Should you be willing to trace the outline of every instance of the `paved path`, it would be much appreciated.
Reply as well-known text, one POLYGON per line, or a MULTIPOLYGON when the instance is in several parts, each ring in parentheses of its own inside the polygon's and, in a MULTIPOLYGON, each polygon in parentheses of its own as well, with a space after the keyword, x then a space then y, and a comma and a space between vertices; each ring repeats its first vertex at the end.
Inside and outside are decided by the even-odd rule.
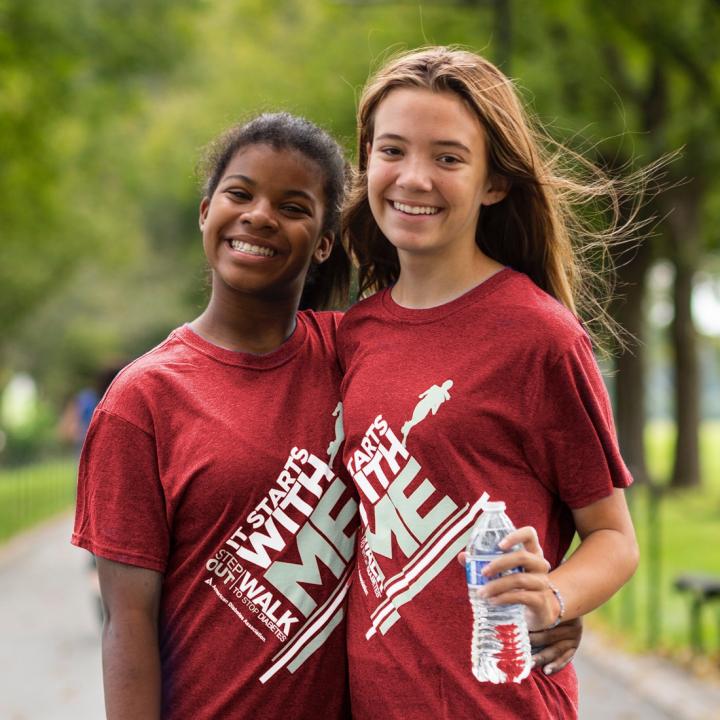
POLYGON ((720 720, 720 684, 699 680, 669 661, 652 655, 627 655, 608 645, 597 635, 589 634, 583 639, 576 665, 581 689, 580 720, 720 720))
POLYGON ((0 719, 5 720, 96 720, 104 717, 99 646, 99 625, 92 602, 88 574, 88 554, 69 545, 71 522, 69 515, 17 538, 0 549, 0 692, 0 719))
POLYGON ((604 669, 596 663, 592 657, 588 657, 585 647, 574 662, 578 674, 581 693, 580 700, 580 720, 680 720, 674 716, 668 714, 660 707, 656 706, 644 698, 638 696, 633 687, 618 681, 616 673, 604 669))
MULTIPOLYGON (((69 545, 71 518, 66 514, 0 548, 0 719, 5 720, 97 720, 104 717, 102 698, 99 641, 99 627, 88 577, 87 554, 69 545)), ((595 636, 586 633, 576 664, 581 686, 581 720, 715 720, 720 718, 720 688, 696 681, 666 662, 657 659, 625 656, 606 646, 595 636)))

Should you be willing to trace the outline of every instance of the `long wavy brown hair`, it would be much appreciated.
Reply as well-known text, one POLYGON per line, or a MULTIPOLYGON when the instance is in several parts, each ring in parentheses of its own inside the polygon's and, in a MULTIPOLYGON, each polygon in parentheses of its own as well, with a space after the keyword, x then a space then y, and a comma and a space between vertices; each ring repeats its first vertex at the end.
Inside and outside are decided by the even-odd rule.
POLYGON ((477 54, 465 50, 439 46, 407 52, 390 60, 369 79, 361 95, 357 114, 358 168, 343 212, 343 236, 357 264, 360 297, 396 283, 401 271, 397 251, 377 226, 369 206, 367 184, 368 145, 373 141, 375 114, 380 103, 396 88, 418 88, 457 94, 478 118, 487 136, 489 173, 505 180, 510 189, 504 200, 482 209, 476 231, 476 244, 486 255, 525 274, 584 321, 595 338, 619 337, 619 329, 605 311, 612 291, 612 268, 609 247, 626 241, 643 223, 637 223, 644 174, 614 180, 589 160, 555 141, 526 113, 514 83, 495 66, 477 54))

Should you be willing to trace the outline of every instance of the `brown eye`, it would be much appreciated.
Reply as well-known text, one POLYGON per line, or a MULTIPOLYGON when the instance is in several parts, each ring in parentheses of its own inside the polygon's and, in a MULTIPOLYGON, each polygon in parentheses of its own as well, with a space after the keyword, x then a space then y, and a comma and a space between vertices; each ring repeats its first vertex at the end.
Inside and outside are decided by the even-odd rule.
POLYGON ((290 213, 294 214, 298 214, 311 215, 311 212, 305 207, 294 204, 283 205, 283 210, 290 213))
POLYGON ((234 198, 240 200, 251 200, 251 195, 247 191, 239 189, 230 189, 225 191, 234 198))
POLYGON ((401 156, 401 149, 394 147, 383 147, 379 149, 380 154, 384 155, 389 158, 393 158, 401 156))

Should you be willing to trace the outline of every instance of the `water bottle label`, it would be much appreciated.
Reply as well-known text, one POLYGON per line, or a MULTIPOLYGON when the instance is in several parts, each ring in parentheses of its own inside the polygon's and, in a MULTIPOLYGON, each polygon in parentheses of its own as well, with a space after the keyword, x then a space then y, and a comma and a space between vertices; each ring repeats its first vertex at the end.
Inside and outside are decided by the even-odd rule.
MULTIPOLYGON (((486 576, 482 574, 482 569, 491 562, 492 558, 488 559, 467 557, 465 566, 466 568, 466 576, 467 584, 471 586, 481 586, 486 584, 490 581, 500 577, 500 575, 490 576, 486 576)), ((517 567, 502 573, 502 575, 507 575, 519 572, 522 572, 522 568, 517 567)))
POLYGON ((478 586, 485 585, 491 578, 482 575, 482 571, 485 566, 489 564, 489 560, 472 559, 468 558, 466 561, 466 576, 467 584, 473 586, 478 586))

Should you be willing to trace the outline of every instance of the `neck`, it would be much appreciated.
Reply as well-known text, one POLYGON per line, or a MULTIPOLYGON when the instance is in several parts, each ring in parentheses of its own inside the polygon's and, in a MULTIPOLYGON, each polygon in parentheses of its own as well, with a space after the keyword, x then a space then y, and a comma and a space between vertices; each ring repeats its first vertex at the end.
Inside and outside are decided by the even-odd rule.
POLYGON ((295 327, 299 298, 283 299, 268 299, 238 294, 232 297, 213 292, 207 307, 202 314, 190 324, 191 328, 209 342, 225 349, 256 354, 265 354, 273 351, 289 338, 295 327))
POLYGON ((404 307, 414 309, 424 309, 438 306, 456 299, 500 271, 504 266, 482 253, 474 243, 469 252, 461 256, 456 256, 451 262, 444 258, 399 252, 400 268, 400 277, 391 292, 394 301, 404 307))

